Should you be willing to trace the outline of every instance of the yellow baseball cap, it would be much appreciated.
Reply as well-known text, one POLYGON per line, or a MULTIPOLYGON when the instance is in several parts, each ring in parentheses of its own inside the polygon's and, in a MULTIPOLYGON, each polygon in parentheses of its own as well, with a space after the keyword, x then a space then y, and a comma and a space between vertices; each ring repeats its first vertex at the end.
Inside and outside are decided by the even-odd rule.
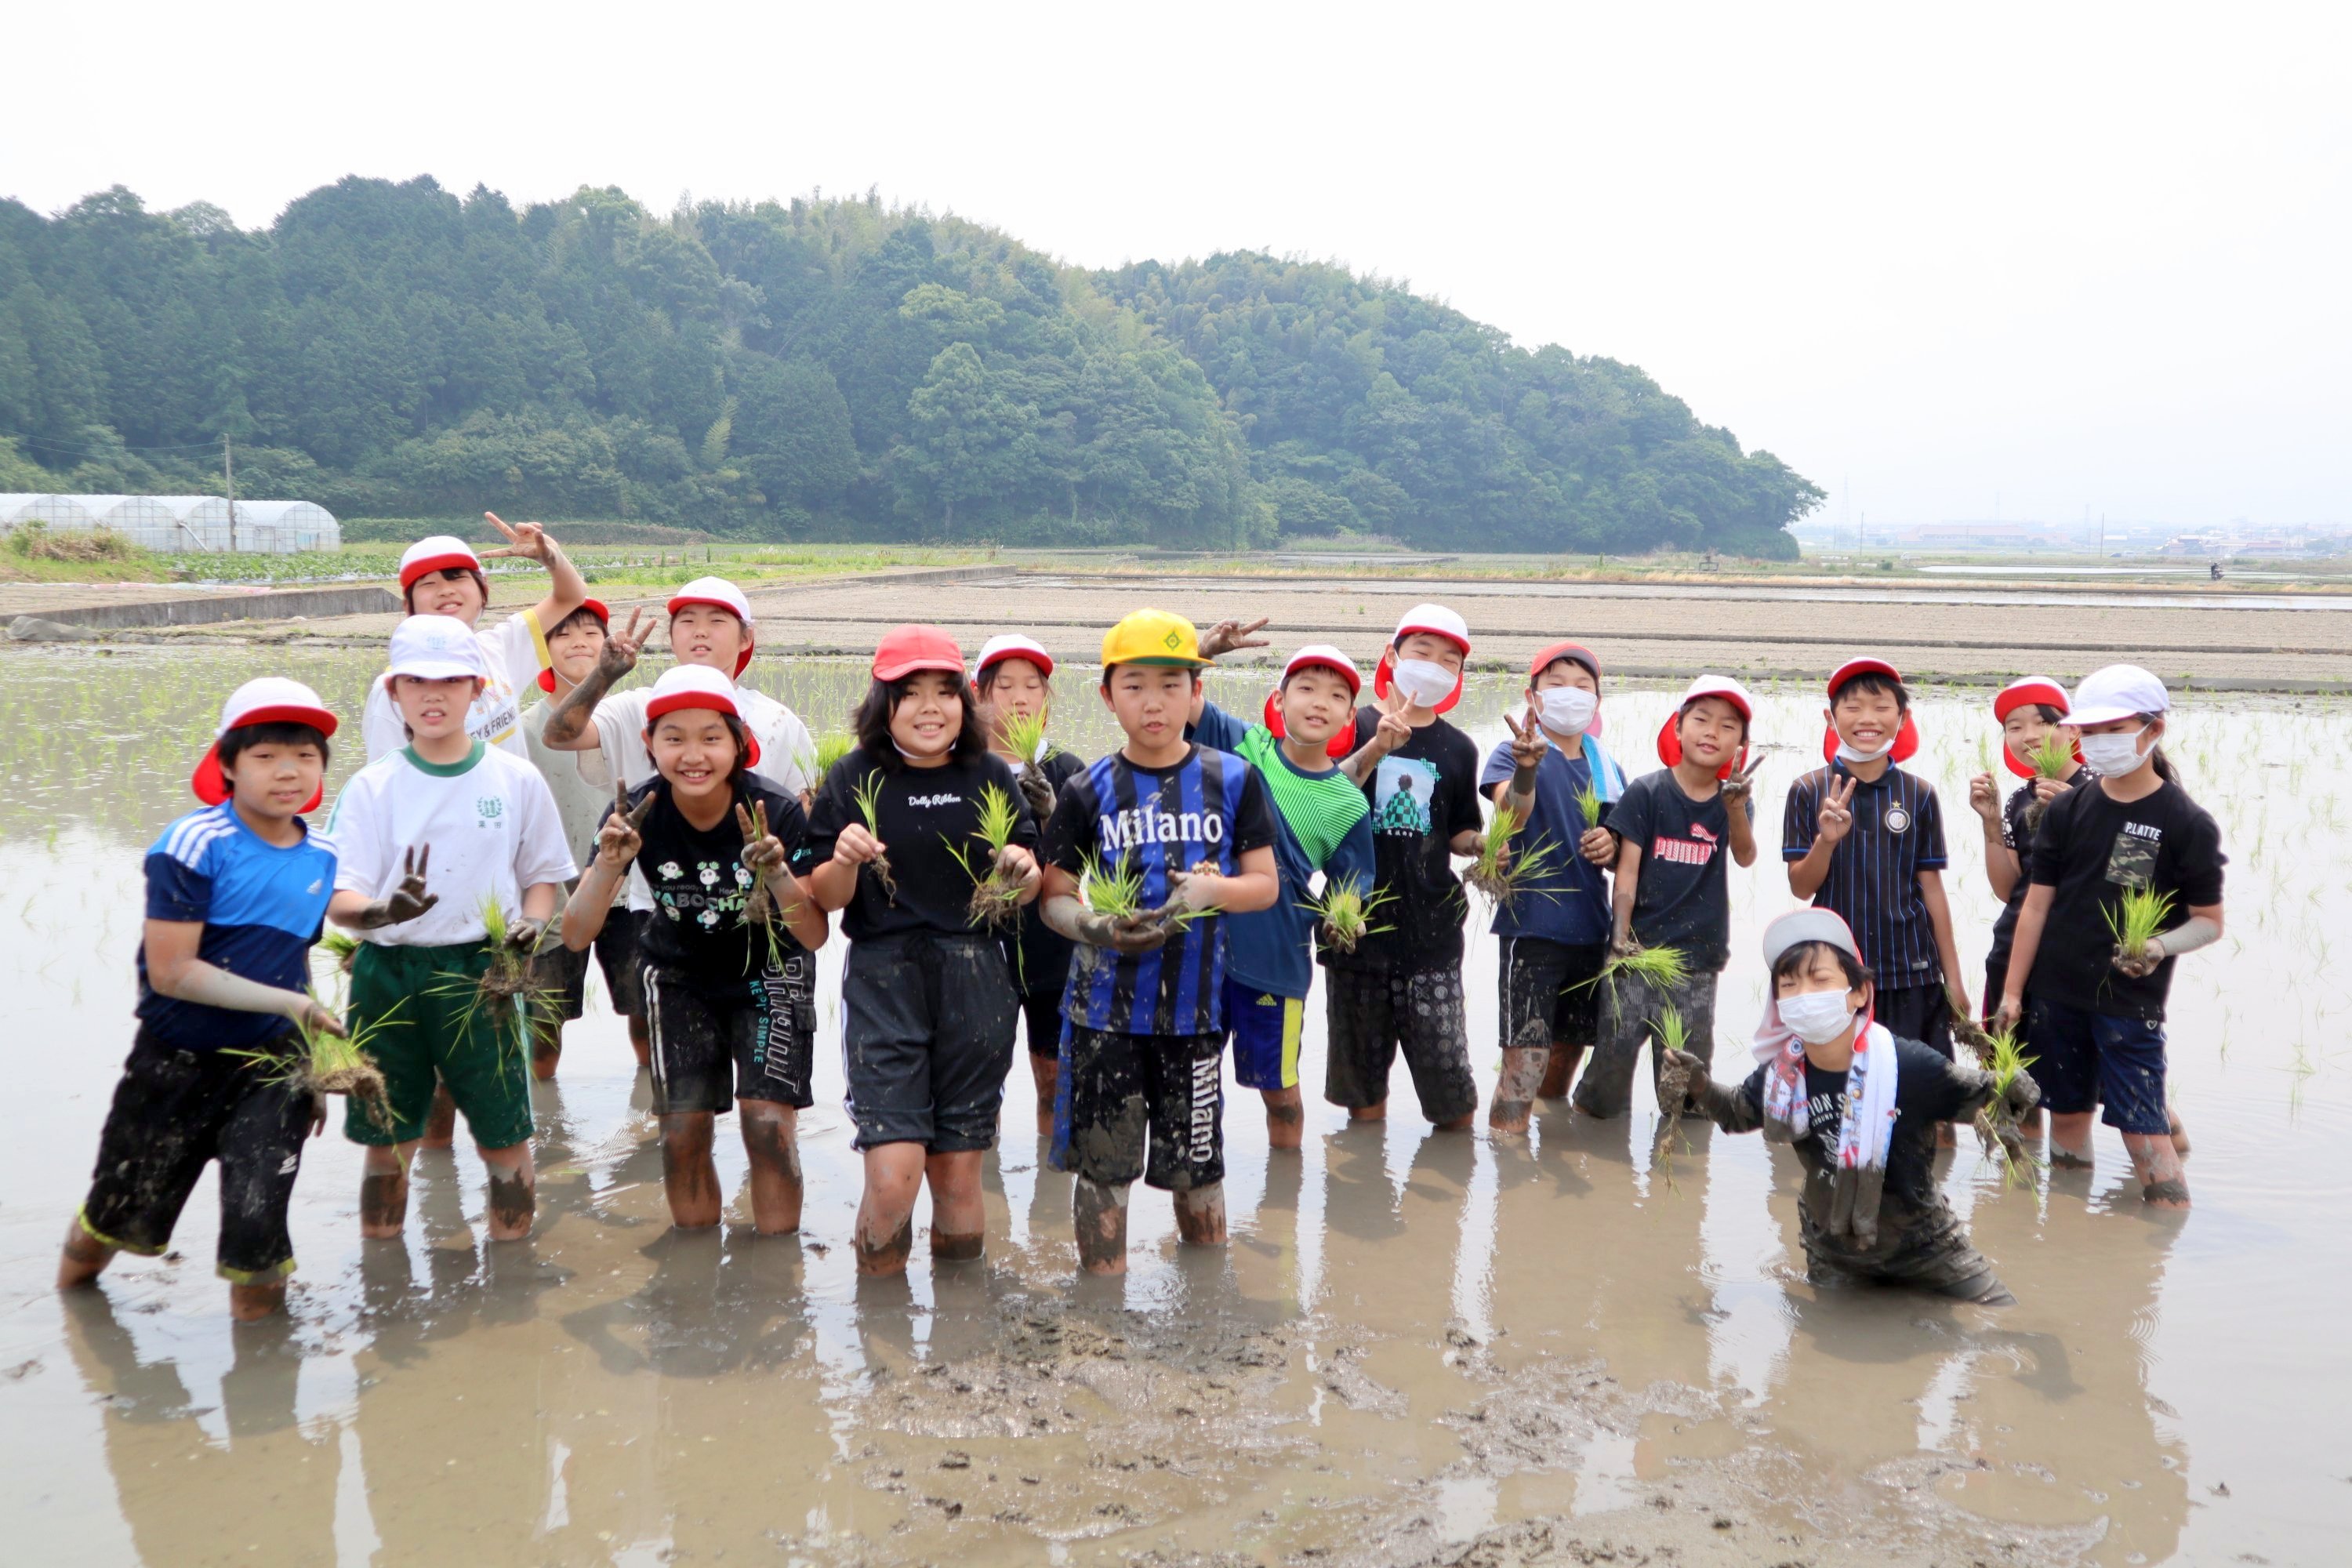
POLYGON ((1198 633, 1193 624, 1182 616, 1155 609, 1142 609, 1128 615, 1105 634, 1102 644, 1102 663, 1107 667, 1122 664, 1201 668, 1213 662, 1200 656, 1198 633))

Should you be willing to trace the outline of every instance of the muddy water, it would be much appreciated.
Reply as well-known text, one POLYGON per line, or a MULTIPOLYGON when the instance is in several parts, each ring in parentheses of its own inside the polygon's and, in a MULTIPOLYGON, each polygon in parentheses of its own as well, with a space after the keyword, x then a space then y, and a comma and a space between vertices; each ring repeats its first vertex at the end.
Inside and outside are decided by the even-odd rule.
MULTIPOLYGON (((2103 1131, 2097 1170, 2011 1190, 1967 1148, 1943 1179, 2021 1303, 1997 1311, 1887 1293, 1818 1297, 1799 1277, 1792 1161, 1756 1140, 1693 1132, 1664 1175, 1650 1169, 1653 1107, 1601 1125, 1548 1110, 1526 1140, 1432 1134, 1400 1071, 1388 1124, 1354 1127, 1319 1103, 1320 1001, 1309 1007, 1307 1148, 1270 1159, 1254 1095, 1228 1102, 1232 1247, 1180 1255, 1164 1196, 1138 1195, 1125 1281, 1075 1281, 1066 1179, 1045 1169, 1019 1063, 989 1178, 988 1258, 859 1289, 847 1244, 858 1179, 830 1044, 803 1137, 811 1201, 801 1237, 755 1240, 740 1195, 723 1236, 668 1233, 646 1100, 617 1021, 595 1002, 539 1102, 541 1226, 530 1245, 490 1247, 475 1156, 425 1155, 404 1244, 359 1244, 355 1151, 333 1138, 311 1144, 292 1213, 300 1264, 284 1323, 233 1330, 209 1265, 216 1209, 209 1180, 188 1206, 171 1259, 119 1261, 101 1291, 61 1300, 48 1284, 127 1039, 142 847, 186 803, 184 775, 223 691, 253 671, 249 656, 12 655, 0 690, 0 970, 12 1102, 0 1144, 0 1509, 14 1562, 1074 1563, 1191 1561, 1392 1563, 1613 1560, 2080 1563, 2331 1561, 2352 1518, 2352 1447, 2342 1439, 2345 1168, 2352 1116, 2343 971, 2352 707, 2283 700, 2202 703, 2179 721, 2178 757, 2229 837, 2231 938, 2183 965, 2172 1029, 2176 1095, 2196 1136, 2194 1215, 2165 1220, 2141 1209, 2118 1143, 2103 1131)), ((1767 694, 1764 865, 1734 877, 1738 959, 1724 979, 1718 1076, 1733 1076, 1759 988, 1751 934, 1786 902, 1771 820, 1787 781, 1818 755, 1818 701, 1794 689, 1767 694)), ((1993 910, 1963 802, 1982 699, 1927 696, 1921 715, 1949 814, 1964 952, 1975 963, 1993 910)), ((765 682, 822 726, 855 695, 856 670, 809 665, 765 682)), ((1639 767, 1668 695, 1612 694, 1610 738, 1639 767)), ((1467 960, 1481 1086, 1496 1067, 1492 937, 1467 960)), ((338 654, 281 660, 352 712, 371 660, 338 654)), ((1482 745, 1501 735, 1496 687, 1467 704, 1482 745)), ((1107 744, 1098 716, 1073 712, 1066 743, 1107 744)), ((826 1035, 837 1041, 837 948, 826 951, 826 1035)), ((745 1163, 722 1135, 721 1175, 739 1193, 745 1163)), ((1239 676, 1214 688, 1238 708, 1256 696, 1239 676)))

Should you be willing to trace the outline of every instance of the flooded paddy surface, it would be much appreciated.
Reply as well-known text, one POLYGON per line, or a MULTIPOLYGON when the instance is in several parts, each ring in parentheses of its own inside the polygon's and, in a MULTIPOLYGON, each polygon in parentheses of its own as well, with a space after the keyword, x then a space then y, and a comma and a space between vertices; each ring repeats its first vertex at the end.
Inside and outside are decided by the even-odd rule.
MULTIPOLYGON (((836 944, 826 948, 817 1106, 802 1120, 809 1202, 799 1237, 751 1234, 741 1150, 722 1124, 719 1168, 735 1202, 723 1235, 669 1232, 645 1086, 601 997, 571 1033, 560 1079, 538 1090, 541 1226, 531 1243, 490 1245, 473 1152, 422 1156, 404 1242, 359 1241, 357 1151, 332 1135, 310 1145, 291 1217, 300 1262, 283 1322, 235 1329, 210 1265, 217 1209, 208 1177, 163 1260, 120 1259, 97 1291, 60 1299, 49 1283, 130 1036, 142 850, 189 802, 184 781, 226 691, 268 660, 353 713, 376 658, 354 651, 15 653, 0 683, 0 968, 11 1100, 0 1145, 0 1488, 12 1561, 105 1563, 1546 1562, 2105 1563, 2337 1561, 2352 1512, 2352 1449, 2342 1411, 2352 1099, 2342 965, 2352 858, 2352 703, 2278 698, 2199 698, 2177 719, 2175 757, 2226 832, 2231 935, 2183 964, 2172 1007, 2173 1092, 2195 1136, 2193 1214, 2146 1213, 2115 1135, 2101 1129, 2097 1169, 2009 1189, 1969 1145, 1951 1154, 1942 1180, 2020 1302, 1990 1310, 1885 1291, 1820 1295, 1801 1280, 1792 1157, 1696 1128, 1665 1182, 1648 1169, 1654 1107, 1601 1124, 1549 1108, 1527 1139, 1433 1133, 1399 1071, 1387 1123, 1352 1127, 1320 1100, 1321 1000, 1308 1005, 1306 1150, 1269 1156, 1256 1096, 1227 1089, 1231 1247, 1179 1253, 1167 1198, 1137 1189, 1125 1280, 1076 1279, 1066 1179, 1046 1169, 1019 1060, 989 1175, 987 1257, 860 1288, 848 1240, 860 1175, 841 1107, 836 944)), ((1736 960, 1723 980, 1717 1077, 1740 1074, 1762 979, 1753 933, 1789 900, 1775 853, 1781 792, 1819 753, 1819 698, 1792 687, 1764 693, 1760 865, 1733 876, 1736 960)), ((1979 959, 1993 911, 1964 794, 1986 735, 1982 695, 1926 693, 1917 765, 1943 792, 1964 958, 1979 959)), ((827 728, 863 685, 856 666, 761 659, 754 679, 827 728)), ((1476 919, 1467 964, 1474 1063, 1492 1085, 1496 949, 1476 919)), ((1612 690, 1609 738, 1636 772, 1671 696, 1660 688, 1612 690)), ((1076 670, 1057 733, 1090 754, 1112 737, 1076 670)), ((1511 682, 1479 686, 1458 715, 1490 746, 1511 682)), ((1254 710, 1260 677, 1225 674, 1213 694, 1254 710)))

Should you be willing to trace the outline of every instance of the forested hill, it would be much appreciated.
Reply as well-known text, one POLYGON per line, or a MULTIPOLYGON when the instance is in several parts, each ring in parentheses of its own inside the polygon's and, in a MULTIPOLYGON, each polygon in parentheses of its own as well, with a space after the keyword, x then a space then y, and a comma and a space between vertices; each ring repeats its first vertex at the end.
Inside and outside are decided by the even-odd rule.
POLYGON ((1234 547, 1352 531, 1440 548, 1633 552, 1660 545, 1793 556, 1785 527, 1821 500, 1811 483, 1693 415, 1636 368, 1550 346, 1531 353, 1457 311, 1342 268, 1243 254, 1098 273, 1064 267, 988 227, 862 199, 697 205, 661 218, 615 189, 517 209, 496 193, 352 178, 299 198, 267 230, 246 232, 205 205, 156 214, 119 186, 50 219, 0 200, 0 490, 148 491, 215 488, 218 437, 237 439, 240 490, 314 499, 348 516, 516 514, 673 522, 734 535, 1234 547))

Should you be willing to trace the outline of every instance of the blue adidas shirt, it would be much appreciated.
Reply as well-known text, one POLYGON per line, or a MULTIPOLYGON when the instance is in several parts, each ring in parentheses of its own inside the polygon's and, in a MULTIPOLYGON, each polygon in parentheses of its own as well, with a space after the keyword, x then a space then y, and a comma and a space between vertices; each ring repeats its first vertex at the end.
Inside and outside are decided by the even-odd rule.
MULTIPOLYGON (((226 972, 271 986, 301 992, 310 986, 308 951, 319 939, 338 866, 331 844, 305 826, 302 842, 282 848, 263 841, 226 803, 188 814, 172 824, 145 856, 147 920, 204 924, 197 956, 226 972)), ((149 986, 143 943, 137 961, 140 998, 136 1011, 152 1038, 174 1049, 253 1048, 290 1027, 281 1016, 221 1008, 163 996, 149 986)))

